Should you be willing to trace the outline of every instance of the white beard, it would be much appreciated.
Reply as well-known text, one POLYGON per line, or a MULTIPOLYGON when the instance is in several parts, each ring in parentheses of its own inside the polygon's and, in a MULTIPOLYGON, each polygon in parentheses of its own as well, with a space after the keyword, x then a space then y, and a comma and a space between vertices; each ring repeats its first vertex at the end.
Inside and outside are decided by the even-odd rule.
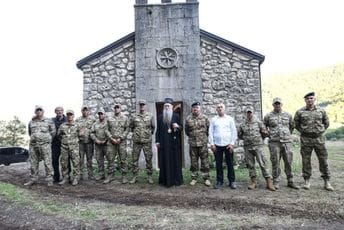
POLYGON ((173 112, 172 110, 168 110, 164 109, 163 112, 163 123, 168 125, 172 124, 171 123, 173 112))

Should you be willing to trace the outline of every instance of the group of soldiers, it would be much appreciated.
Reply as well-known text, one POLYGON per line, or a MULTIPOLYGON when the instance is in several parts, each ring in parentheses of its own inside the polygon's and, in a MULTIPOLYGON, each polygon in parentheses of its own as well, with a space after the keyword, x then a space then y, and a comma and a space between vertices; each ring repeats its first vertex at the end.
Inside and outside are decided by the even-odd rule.
MULTIPOLYGON (((311 165, 311 155, 314 148, 319 161, 321 175, 324 180, 324 188, 330 191, 334 190, 330 183, 330 172, 327 160, 328 154, 325 145, 324 131, 329 127, 329 120, 326 111, 315 105, 315 95, 312 91, 304 96, 306 106, 297 111, 293 119, 290 114, 282 110, 282 99, 274 98, 272 104, 274 110, 267 114, 261 122, 255 115, 253 107, 247 107, 244 111, 245 121, 236 127, 234 123, 234 119, 224 113, 225 109, 224 103, 217 105, 217 116, 210 120, 202 112, 200 103, 196 102, 191 105, 192 109, 191 114, 185 119, 185 132, 188 137, 191 163, 191 180, 190 185, 194 186, 198 180, 198 175, 200 170, 205 186, 211 186, 209 175, 209 159, 208 145, 213 150, 216 160, 216 179, 215 188, 223 187, 223 173, 222 164, 224 152, 228 170, 229 187, 236 190, 235 175, 233 167, 234 143, 237 139, 243 139, 245 154, 245 159, 250 178, 248 189, 257 189, 257 176, 255 168, 255 160, 259 165, 263 176, 266 180, 266 188, 272 191, 280 188, 279 184, 281 171, 280 166, 280 159, 284 160, 284 170, 287 177, 287 186, 294 189, 300 189, 293 180, 292 166, 293 154, 291 150, 293 129, 300 131, 302 164, 302 173, 304 180, 303 189, 310 189, 311 165), (269 147, 272 166, 272 177, 269 172, 263 150, 264 138, 269 137, 269 147), (201 165, 199 170, 199 161, 201 165)), ((146 162, 147 182, 153 185, 152 172, 152 136, 155 130, 155 125, 152 114, 146 111, 146 100, 139 100, 139 111, 130 118, 123 114, 119 104, 114 105, 114 115, 107 117, 103 108, 97 111, 98 119, 93 118, 87 105, 81 108, 82 116, 74 120, 75 113, 71 110, 66 110, 66 121, 58 127, 55 122, 43 116, 45 110, 40 106, 36 106, 35 115, 29 123, 31 172, 30 181, 25 185, 31 185, 37 182, 39 161, 44 160, 47 181, 49 186, 53 185, 53 180, 61 185, 69 182, 76 186, 83 177, 85 155, 86 156, 88 179, 103 180, 104 184, 109 183, 114 179, 115 171, 115 160, 117 156, 122 176, 121 183, 128 183, 127 174, 128 170, 126 140, 128 133, 132 132, 133 147, 132 158, 132 172, 133 176, 129 182, 136 183, 139 170, 138 164, 141 150, 143 150, 146 162), (59 157, 63 179, 55 177, 58 172, 52 170, 52 141, 55 137, 60 141, 61 153, 59 157), (92 163, 93 151, 98 165, 98 175, 94 176, 92 163), (107 168, 105 171, 104 163, 106 157, 107 163, 107 168)))
POLYGON ((88 179, 103 180, 104 184, 110 183, 114 178, 115 174, 115 159, 118 158, 120 169, 122 176, 122 183, 129 183, 126 175, 128 170, 126 140, 128 134, 130 130, 133 132, 133 156, 132 168, 133 176, 129 182, 136 183, 139 170, 138 162, 141 150, 143 149, 146 161, 147 179, 149 184, 153 184, 152 173, 152 138, 155 128, 152 114, 146 111, 146 100, 139 100, 139 112, 134 115, 130 119, 122 113, 120 104, 114 105, 114 115, 107 117, 103 107, 97 111, 98 119, 94 119, 88 106, 82 106, 81 110, 82 116, 75 120, 75 114, 73 110, 67 110, 64 116, 62 106, 55 109, 56 116, 52 119, 44 117, 44 110, 42 106, 35 106, 35 114, 28 126, 30 138, 30 179, 25 185, 29 186, 34 184, 38 181, 39 163, 43 159, 45 168, 48 186, 52 186, 54 182, 63 185, 70 182, 73 185, 77 185, 80 179, 86 179, 86 175, 83 176, 85 156, 87 169, 88 179), (98 172, 95 177, 92 163, 94 151, 98 167, 98 172), (59 175, 59 168, 61 168, 62 178, 59 175), (107 167, 105 171, 105 158, 107 162, 107 167), (57 164, 54 158, 57 158, 57 164))

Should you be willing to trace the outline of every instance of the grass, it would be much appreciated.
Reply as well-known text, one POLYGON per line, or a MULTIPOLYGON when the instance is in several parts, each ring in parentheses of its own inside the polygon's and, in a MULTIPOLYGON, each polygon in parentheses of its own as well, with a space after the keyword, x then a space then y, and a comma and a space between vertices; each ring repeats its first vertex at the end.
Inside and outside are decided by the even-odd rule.
MULTIPOLYGON (((142 228, 152 226, 156 228, 187 228, 191 229, 200 228, 224 228, 228 227, 228 223, 234 224, 231 226, 243 226, 243 221, 247 223, 260 225, 266 221, 272 222, 275 226, 283 226, 284 221, 296 224, 303 224, 302 220, 294 220, 290 215, 282 219, 277 215, 276 217, 264 215, 260 213, 248 213, 244 216, 237 214, 228 215, 228 213, 217 210, 190 209, 163 207, 126 205, 102 202, 95 200, 81 200, 75 199, 68 203, 61 197, 54 195, 42 197, 29 190, 18 188, 12 184, 0 182, 0 199, 4 199, 25 206, 29 207, 40 212, 60 216, 66 219, 80 220, 89 225, 98 221, 106 220, 111 225, 115 226, 119 224, 128 228, 142 228)), ((343 150, 344 142, 340 144, 336 142, 328 142, 329 159, 334 176, 333 181, 337 183, 335 192, 330 193, 326 193, 326 200, 322 203, 335 202, 340 202, 338 193, 344 190, 339 175, 343 175, 342 171, 344 163, 344 154, 343 150)), ((254 191, 255 193, 267 195, 271 198, 282 199, 292 199, 298 198, 303 199, 309 199, 309 203, 316 202, 319 204, 318 197, 324 195, 324 190, 319 186, 318 190, 316 183, 321 183, 321 180, 314 180, 314 189, 307 191, 302 190, 296 191, 290 191, 286 189, 282 189, 279 193, 265 194, 263 190, 254 191), (284 192, 288 192, 296 195, 289 198, 285 198, 284 192)), ((298 178, 301 178, 301 158, 298 147, 293 147, 294 158, 293 171, 298 178)), ((249 180, 247 168, 239 167, 236 171, 236 177, 238 182, 246 182, 249 180)), ((145 188, 149 186, 146 181, 146 174, 145 170, 140 170, 138 181, 139 187, 145 188)), ((191 174, 188 168, 183 169, 184 182, 187 184, 191 181, 191 174)), ((313 152, 312 162, 314 166, 313 171, 319 176, 318 161, 313 152)), ((269 170, 271 173, 271 166, 268 148, 265 148, 265 155, 269 164, 269 170)), ((210 170, 210 178, 214 183, 216 174, 214 169, 210 170)), ((158 171, 154 171, 153 176, 154 182, 158 181, 158 171)), ((195 186, 196 191, 201 186, 202 178, 199 176, 199 183, 195 186)), ((282 177, 285 177, 283 170, 283 163, 281 163, 282 177)), ((259 166, 257 164, 257 172, 261 179, 259 166)), ((115 174, 119 175, 118 170, 115 174)), ((130 172, 128 176, 130 179, 130 172)))

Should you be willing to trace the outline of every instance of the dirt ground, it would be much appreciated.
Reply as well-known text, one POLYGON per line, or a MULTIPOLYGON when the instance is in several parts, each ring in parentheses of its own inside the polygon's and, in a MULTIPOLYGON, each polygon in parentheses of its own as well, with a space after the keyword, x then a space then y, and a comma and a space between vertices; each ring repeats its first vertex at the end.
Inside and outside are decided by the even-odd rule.
MULTIPOLYGON (((319 176, 318 170, 314 168, 311 190, 295 190, 287 188, 284 180, 280 189, 275 192, 266 191, 264 181, 260 181, 259 188, 254 191, 247 190, 247 181, 239 182, 236 191, 226 187, 217 190, 206 187, 200 183, 193 187, 187 184, 173 188, 165 188, 158 185, 151 186, 143 182, 133 185, 121 185, 119 178, 106 186, 99 182, 84 180, 77 186, 68 185, 64 186, 55 185, 49 188, 41 176, 39 183, 28 188, 22 185, 28 180, 29 170, 25 163, 8 166, 0 166, 0 182, 8 183, 26 192, 36 200, 46 205, 54 202, 69 205, 59 211, 41 209, 27 203, 22 203, 2 198, 0 190, 0 229, 233 229, 344 229, 343 174, 343 164, 334 167, 335 174, 332 182, 336 189, 334 192, 328 192, 323 189, 323 183, 319 176), (88 214, 80 217, 68 212, 68 209, 77 210, 76 208, 83 209, 88 214)), ((297 174, 295 181, 301 185, 302 178, 297 174)))

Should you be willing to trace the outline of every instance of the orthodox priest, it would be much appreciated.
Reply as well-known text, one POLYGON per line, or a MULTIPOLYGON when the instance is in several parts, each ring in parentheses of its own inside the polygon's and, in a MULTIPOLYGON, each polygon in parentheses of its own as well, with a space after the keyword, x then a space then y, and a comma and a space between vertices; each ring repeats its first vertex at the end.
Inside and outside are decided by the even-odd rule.
POLYGON ((166 98, 164 101, 163 113, 159 116, 157 122, 156 141, 159 157, 160 172, 159 175, 159 184, 166 186, 166 187, 177 186, 181 185, 183 182, 182 169, 180 149, 180 137, 182 129, 182 124, 181 126, 179 115, 173 112, 173 98, 166 98))

